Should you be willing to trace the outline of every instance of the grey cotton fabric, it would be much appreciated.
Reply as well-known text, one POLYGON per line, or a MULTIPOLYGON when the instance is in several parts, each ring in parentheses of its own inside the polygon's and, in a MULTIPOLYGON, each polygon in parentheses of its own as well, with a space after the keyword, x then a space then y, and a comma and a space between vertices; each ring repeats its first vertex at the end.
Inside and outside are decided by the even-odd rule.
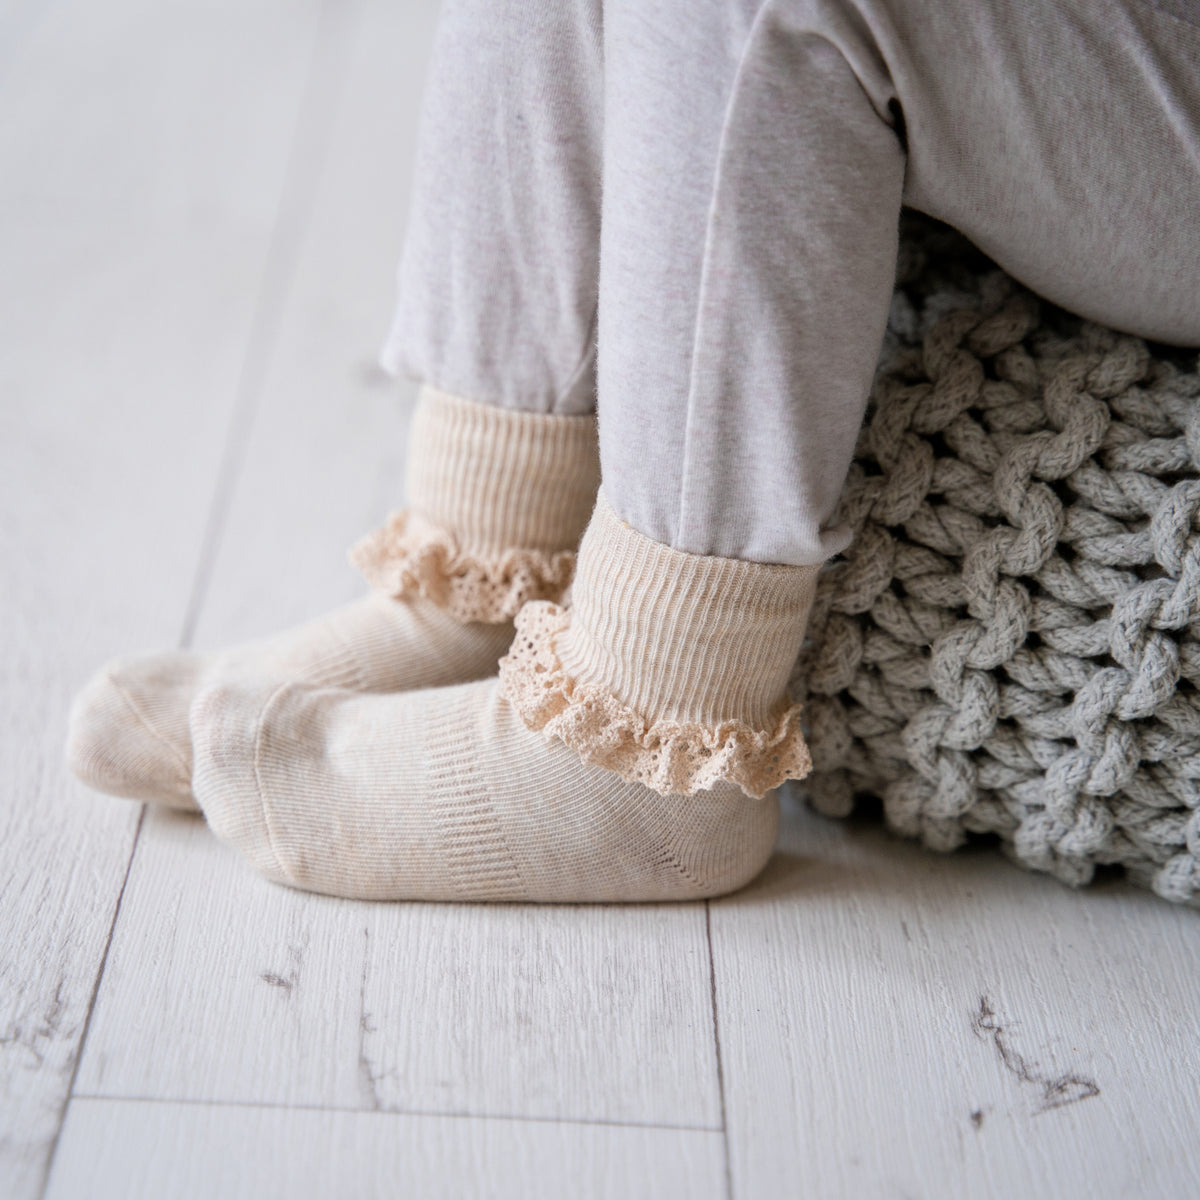
POLYGON ((847 546, 848 531, 829 527, 853 453, 892 298, 899 210, 906 204, 956 226, 1024 285, 1061 307, 1119 330, 1180 345, 1200 345, 1200 6, 1188 1, 1115 3, 1111 0, 955 0, 935 5, 876 0, 447 0, 429 78, 414 197, 384 365, 471 400, 527 412, 598 413, 604 493, 617 514, 649 538, 685 552, 795 565, 815 565, 847 546))

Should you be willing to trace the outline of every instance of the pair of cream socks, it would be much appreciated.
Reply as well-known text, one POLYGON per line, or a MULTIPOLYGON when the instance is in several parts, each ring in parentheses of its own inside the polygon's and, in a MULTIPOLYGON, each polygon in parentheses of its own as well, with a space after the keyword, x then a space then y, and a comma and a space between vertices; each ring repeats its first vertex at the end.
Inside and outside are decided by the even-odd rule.
POLYGON ((597 479, 592 418, 515 414, 426 391, 414 426, 409 509, 357 548, 355 557, 377 590, 361 602, 281 638, 215 656, 159 655, 107 667, 76 702, 69 752, 75 771, 102 791, 200 808, 214 831, 272 880, 315 891, 371 899, 612 901, 692 899, 733 890, 757 874, 773 849, 779 815, 773 788, 806 772, 809 759, 785 685, 804 630, 817 571, 687 554, 652 541, 622 522, 600 495, 575 560, 572 548, 591 507, 597 479), (571 606, 558 605, 575 567, 571 606))
POLYGON ((512 638, 512 618, 526 600, 560 597, 571 579, 577 543, 590 515, 599 476, 595 423, 591 418, 513 413, 425 389, 413 418, 407 474, 410 506, 352 549, 351 557, 373 587, 366 596, 322 618, 269 639, 213 654, 170 652, 116 660, 102 668, 76 699, 69 724, 68 759, 75 774, 98 791, 193 811, 193 749, 188 720, 191 703, 205 688, 235 681, 264 686, 286 681, 372 693, 438 687, 491 676, 512 638))

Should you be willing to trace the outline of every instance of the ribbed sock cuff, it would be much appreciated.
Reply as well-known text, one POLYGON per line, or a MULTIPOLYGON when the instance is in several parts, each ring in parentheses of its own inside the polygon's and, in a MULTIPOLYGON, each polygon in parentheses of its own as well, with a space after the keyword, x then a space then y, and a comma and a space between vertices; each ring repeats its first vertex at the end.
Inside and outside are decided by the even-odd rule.
POLYGON ((529 727, 560 739, 587 760, 663 794, 693 794, 728 780, 756 798, 790 778, 802 778, 812 767, 799 724, 799 709, 787 699, 786 684, 803 637, 819 568, 763 564, 688 554, 650 540, 621 521, 601 495, 580 549, 571 611, 550 603, 530 603, 517 614, 515 641, 500 665, 501 692, 529 727))
POLYGON ((599 476, 596 425, 593 417, 519 413, 470 402, 427 388, 422 393, 411 433, 408 479, 409 507, 352 547, 350 558, 372 586, 399 600, 421 595, 464 622, 504 623, 529 601, 559 598, 572 581, 577 543, 595 499, 599 476))
POLYGON ((464 552, 490 556, 516 547, 550 553, 576 547, 594 505, 600 475, 595 417, 516 412, 470 401, 424 387, 411 429, 407 480, 409 508, 430 523, 451 532, 464 552))
POLYGON ((650 721, 668 721, 713 727, 733 720, 761 730, 777 717, 786 700, 787 683, 802 641, 816 585, 818 567, 765 564, 685 553, 651 540, 620 520, 602 494, 582 542, 576 566, 570 630, 558 645, 564 669, 580 682, 603 688, 650 721))

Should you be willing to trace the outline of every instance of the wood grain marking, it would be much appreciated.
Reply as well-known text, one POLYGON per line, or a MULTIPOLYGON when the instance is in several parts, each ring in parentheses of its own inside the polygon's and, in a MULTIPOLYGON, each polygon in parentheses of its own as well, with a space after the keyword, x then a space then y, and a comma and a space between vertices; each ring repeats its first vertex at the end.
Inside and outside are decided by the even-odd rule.
POLYGON ((299 982, 301 968, 307 941, 301 944, 290 944, 288 948, 288 956, 290 963, 290 968, 286 974, 278 971, 264 970, 258 975, 261 980, 271 986, 281 989, 290 995, 299 982))
POLYGON ((358 1069, 361 1086, 369 1109, 373 1111, 382 1111, 382 1105, 377 1085, 382 1076, 368 1056, 366 1048, 366 1038, 377 1030, 366 1008, 366 998, 369 955, 369 927, 363 927, 364 944, 363 963, 360 984, 360 1007, 358 1069))
POLYGON ((11 1022, 0 1037, 0 1049, 7 1051, 11 1049, 26 1056, 26 1065, 31 1068, 39 1068, 44 1064, 45 1055, 40 1043, 53 1043, 61 1035, 67 1038, 74 1037, 75 1029, 61 1030, 62 1015, 66 1006, 62 996, 65 979, 60 979, 56 985, 53 997, 37 1021, 31 1025, 17 1021, 11 1022))
MULTIPOLYGON (((1032 1114, 1037 1115, 1081 1101, 1100 1094, 1099 1086, 1093 1081, 1073 1072, 1052 1078, 1045 1075, 1035 1062, 1030 1061, 1013 1048, 1009 1040, 1009 1029, 998 1017, 988 997, 980 996, 979 1008, 971 1014, 972 1028, 977 1037, 992 1042, 1002 1065, 1021 1082, 1040 1089, 1039 1101, 1032 1114)), ((978 1109, 979 1121, 973 1112, 971 1118, 978 1128, 982 1121, 982 1111, 978 1109)))

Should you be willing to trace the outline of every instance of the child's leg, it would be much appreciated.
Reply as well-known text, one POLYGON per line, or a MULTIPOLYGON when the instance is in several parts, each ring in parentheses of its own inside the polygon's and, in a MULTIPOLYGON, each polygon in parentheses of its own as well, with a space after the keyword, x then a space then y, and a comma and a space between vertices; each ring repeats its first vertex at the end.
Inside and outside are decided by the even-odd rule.
POLYGON ((834 355, 804 409, 818 423, 837 404, 855 409, 831 420, 847 462, 890 296, 903 156, 893 130, 867 103, 842 57, 773 18, 748 23, 743 37, 726 35, 740 11, 724 1, 686 6, 626 0, 606 5, 605 219, 601 265, 600 432, 623 513, 601 500, 581 546, 571 609, 527 605, 500 681, 381 698, 287 686, 270 691, 223 688, 204 695, 193 710, 197 795, 213 828, 272 878, 321 891, 373 897, 575 900, 685 899, 727 891, 756 874, 772 850, 778 808, 771 788, 809 767, 786 683, 804 631, 818 563, 829 548, 820 524, 837 495, 837 470, 801 438, 792 398, 805 396, 802 358, 834 355), (801 512, 793 499, 818 483, 827 493, 826 513, 801 512), (820 267, 844 243, 851 283, 820 267), (827 334, 820 343, 806 328, 816 320, 827 334))
POLYGON ((681 550, 765 562, 816 565, 846 545, 841 533, 827 529, 848 469, 880 348, 893 286, 905 156, 888 107, 887 79, 867 29, 850 18, 850 4, 830 4, 836 22, 819 21, 808 3, 719 0, 688 6, 685 20, 678 0, 605 5, 606 71, 627 84, 608 89, 599 348, 600 441, 605 493, 619 514, 647 536, 681 550))
POLYGON ((384 356, 393 365, 403 363, 442 391, 425 388, 411 434, 406 512, 359 546, 356 556, 375 592, 300 629, 219 654, 165 653, 111 662, 80 694, 73 709, 68 754, 75 773, 101 791, 191 808, 192 748, 186 715, 197 691, 224 680, 262 686, 290 679, 373 692, 446 685, 491 675, 512 637, 511 617, 526 599, 558 597, 571 578, 575 549, 593 504, 598 478, 594 404, 594 328, 598 255, 600 87, 598 13, 594 0, 548 5, 455 0, 447 5, 432 66, 396 322, 384 356))
POLYGON ((601 192, 600 161, 603 94, 600 0, 451 0, 443 6, 423 107, 413 195, 399 275, 399 298, 383 363, 446 392, 516 411, 587 415, 595 409, 595 335, 601 192))
POLYGON ((608 89, 599 348, 600 440, 605 492, 617 512, 650 537, 682 550, 785 563, 818 563, 845 543, 827 527, 852 455, 892 293, 897 218, 901 200, 960 228, 1025 284, 1062 306, 1123 330, 1190 346, 1200 340, 1200 7, 1098 0, 912 3, 907 0, 725 0, 723 20, 679 19, 676 3, 608 4, 605 10, 606 71, 634 83, 608 89))
MULTIPOLYGON (((287 685, 270 691, 227 688, 205 694, 194 708, 198 797, 212 826, 270 877, 317 890, 373 897, 576 900, 688 898, 727 890, 753 875, 770 851, 776 809, 767 789, 808 765, 784 684, 803 631, 816 565, 839 541, 824 529, 849 459, 887 308, 904 168, 889 58, 898 42, 888 14, 863 5, 610 0, 605 9, 605 192, 601 266, 599 412, 605 491, 581 546, 572 609, 528 605, 500 681, 380 698, 287 685)), ((973 66, 947 50, 945 106, 967 109, 973 66)), ((1010 56, 994 72, 1022 72, 1030 62, 1010 56)), ((929 154, 920 119, 909 142, 929 154)), ((966 6, 943 17, 969 23, 975 8, 966 6)), ((1060 119, 1048 98, 1038 120, 1060 119)))

